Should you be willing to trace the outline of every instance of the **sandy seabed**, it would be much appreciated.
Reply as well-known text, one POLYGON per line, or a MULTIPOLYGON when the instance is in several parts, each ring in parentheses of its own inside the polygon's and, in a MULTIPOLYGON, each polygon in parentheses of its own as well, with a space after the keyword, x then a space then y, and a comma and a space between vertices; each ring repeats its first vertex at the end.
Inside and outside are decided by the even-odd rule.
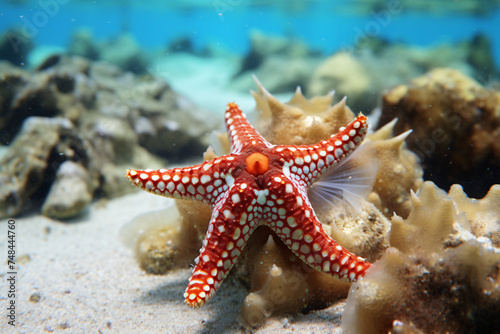
MULTIPOLYGON (((16 328, 7 324, 6 308, 10 301, 6 297, 9 288, 7 282, 7 260, 2 264, 0 303, 2 316, 0 327, 1 333, 211 333, 239 333, 252 332, 244 327, 239 320, 241 304, 248 293, 240 283, 230 277, 226 279, 213 299, 201 308, 193 310, 183 303, 183 294, 192 270, 182 269, 163 276, 150 275, 143 272, 136 263, 132 251, 120 242, 119 230, 137 215, 166 207, 169 200, 141 192, 112 200, 94 203, 85 215, 80 218, 63 223, 38 215, 16 219, 16 258, 18 277, 16 284, 17 293, 16 328)), ((340 333, 340 313, 344 307, 342 303, 325 310, 313 312, 307 315, 286 315, 272 318, 262 327, 253 329, 253 333, 308 333, 317 332, 340 333)), ((2 252, 7 255, 7 218, 0 223, 2 252)))

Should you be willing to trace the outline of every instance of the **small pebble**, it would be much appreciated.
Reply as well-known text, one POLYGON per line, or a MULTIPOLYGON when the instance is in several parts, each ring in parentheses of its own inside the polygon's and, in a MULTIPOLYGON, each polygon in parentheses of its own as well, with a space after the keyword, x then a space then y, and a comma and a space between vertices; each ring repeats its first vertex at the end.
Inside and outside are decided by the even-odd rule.
POLYGON ((41 296, 38 292, 34 292, 36 293, 31 294, 29 298, 29 301, 35 303, 36 303, 40 302, 41 298, 41 296))

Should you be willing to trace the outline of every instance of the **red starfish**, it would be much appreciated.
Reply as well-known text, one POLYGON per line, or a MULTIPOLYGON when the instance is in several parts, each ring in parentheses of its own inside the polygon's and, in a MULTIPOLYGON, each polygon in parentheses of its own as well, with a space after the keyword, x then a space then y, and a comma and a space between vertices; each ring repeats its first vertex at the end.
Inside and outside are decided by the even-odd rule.
POLYGON ((186 303, 193 307, 200 307, 212 297, 236 261, 252 232, 260 225, 269 226, 301 260, 317 270, 347 281, 354 281, 363 276, 370 265, 366 260, 351 253, 326 234, 311 205, 307 193, 308 187, 329 169, 350 153, 362 142, 367 130, 366 116, 361 115, 335 135, 314 145, 271 145, 252 127, 236 104, 228 103, 225 114, 226 126, 232 145, 232 153, 191 167, 154 170, 129 170, 126 175, 132 183, 149 192, 173 198, 197 200, 211 205, 213 211, 205 239, 184 296, 186 303))

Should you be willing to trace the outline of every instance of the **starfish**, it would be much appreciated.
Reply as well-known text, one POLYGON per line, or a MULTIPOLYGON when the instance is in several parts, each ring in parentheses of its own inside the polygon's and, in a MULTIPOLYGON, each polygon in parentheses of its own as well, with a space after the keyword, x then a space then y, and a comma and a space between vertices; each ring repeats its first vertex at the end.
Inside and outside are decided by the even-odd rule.
POLYGON ((177 199, 193 199, 211 205, 212 214, 207 233, 184 295, 186 303, 193 307, 202 306, 213 296, 241 253, 252 232, 259 226, 264 225, 270 227, 295 255, 314 269, 340 279, 353 282, 363 277, 370 264, 366 260, 351 253, 330 237, 324 230, 308 198, 308 188, 321 176, 336 165, 358 147, 366 134, 368 125, 366 117, 361 114, 338 133, 314 145, 274 145, 268 142, 255 130, 235 103, 229 103, 226 108, 225 117, 226 128, 231 142, 231 153, 191 167, 154 170, 127 170, 127 176, 133 184, 151 193, 177 199))

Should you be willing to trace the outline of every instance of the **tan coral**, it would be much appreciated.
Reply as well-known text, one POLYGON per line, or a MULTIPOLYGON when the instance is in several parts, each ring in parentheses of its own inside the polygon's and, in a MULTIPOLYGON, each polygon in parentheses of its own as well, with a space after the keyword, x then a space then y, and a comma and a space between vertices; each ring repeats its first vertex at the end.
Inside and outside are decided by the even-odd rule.
POLYGON ((393 120, 375 132, 367 136, 367 140, 372 141, 376 149, 379 162, 379 167, 377 176, 377 180, 368 198, 370 202, 374 203, 386 216, 391 216, 394 212, 404 217, 408 215, 410 208, 409 200, 410 190, 417 190, 423 184, 423 171, 421 167, 417 156, 406 148, 405 141, 410 132, 405 133, 393 138, 393 130, 397 120, 393 120))
POLYGON ((251 238, 253 242, 249 242, 247 250, 244 254, 244 263, 239 265, 240 277, 248 277, 251 293, 245 298, 242 309, 241 316, 246 325, 254 327, 261 324, 271 315, 289 312, 296 313, 301 311, 325 308, 338 300, 346 297, 350 284, 333 278, 309 267, 289 251, 287 247, 266 228, 261 228, 255 232, 251 238), (241 266, 247 269, 242 271, 241 266))
POLYGON ((470 229, 467 219, 463 214, 461 215, 455 209, 453 201, 444 191, 436 187, 434 183, 427 181, 422 186, 417 195, 412 192, 411 197, 411 212, 406 220, 401 217, 396 215, 392 217, 392 228, 390 240, 391 246, 397 248, 401 251, 406 254, 423 251, 428 252, 437 252, 443 249, 455 230, 470 229))
POLYGON ((173 269, 188 266, 197 255, 202 240, 207 228, 211 213, 210 207, 201 203, 182 200, 172 201, 172 205, 163 210, 147 213, 139 216, 123 227, 120 232, 123 243, 134 249, 137 261, 142 269, 153 274, 164 274, 173 269))
MULTIPOLYGON (((348 284, 312 269, 300 260, 267 228, 261 228, 254 233, 248 243, 248 248, 243 254, 235 269, 239 277, 250 277, 247 283, 251 292, 244 301, 241 316, 246 324, 253 327, 262 324, 266 318, 274 314, 290 312, 295 313, 308 310, 322 309, 347 296, 348 284)), ((389 245, 390 222, 370 203, 365 201, 361 209, 346 215, 345 209, 340 207, 333 210, 321 218, 326 232, 338 242, 351 251, 372 261, 377 260, 389 245)))
POLYGON ((492 243, 495 247, 500 248, 500 185, 494 185, 483 199, 479 200, 468 198, 460 185, 453 185, 450 190, 449 195, 453 200, 458 210, 465 213, 470 223, 473 234, 478 237, 485 237, 491 240, 492 243))
MULTIPOLYGON (((488 198, 478 201, 468 200, 457 186, 449 196, 430 182, 425 182, 417 194, 412 194, 411 202, 412 206, 410 214, 406 220, 396 216, 392 218, 391 246, 382 258, 374 264, 363 280, 354 284, 351 288, 343 317, 342 324, 345 333, 368 333, 395 332, 396 328, 426 333, 455 332, 493 332, 500 327, 498 315, 500 302, 500 253, 468 232, 470 222, 466 217, 485 217, 493 203, 498 203, 499 197, 498 186, 493 187, 488 198), (459 197, 459 203, 454 202, 454 197, 459 197)), ((494 212, 488 224, 497 225, 499 216, 494 212)))
POLYGON ((350 251, 363 257, 372 262, 378 259, 389 246, 389 235, 391 227, 390 223, 386 217, 371 203, 365 200, 360 208, 355 212, 347 211, 343 208, 338 208, 332 211, 328 216, 324 217, 319 216, 325 230, 331 237, 350 251))
POLYGON ((258 92, 252 92, 256 102, 256 110, 260 116, 257 127, 260 133, 271 143, 278 145, 293 145, 313 144, 322 140, 339 131, 340 127, 344 126, 354 119, 354 114, 346 104, 346 100, 344 99, 332 106, 333 94, 328 94, 324 96, 318 96, 308 100, 302 95, 299 87, 288 103, 283 103, 270 94, 257 79, 258 92))

